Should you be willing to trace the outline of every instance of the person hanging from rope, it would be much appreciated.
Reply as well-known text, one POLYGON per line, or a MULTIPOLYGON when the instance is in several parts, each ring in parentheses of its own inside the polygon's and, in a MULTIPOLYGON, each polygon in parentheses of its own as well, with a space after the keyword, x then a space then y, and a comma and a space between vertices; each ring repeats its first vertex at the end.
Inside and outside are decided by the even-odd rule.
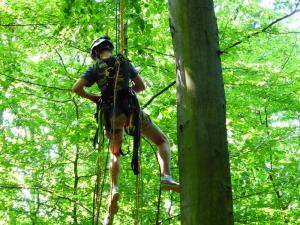
MULTIPOLYGON (((111 187, 110 194, 110 198, 108 202, 108 209, 111 215, 117 214, 118 208, 118 201, 119 197, 118 186, 118 179, 120 171, 120 161, 121 149, 124 127, 130 129, 133 120, 139 120, 134 130, 140 129, 141 134, 152 141, 158 148, 157 158, 161 169, 161 190, 174 190, 179 192, 180 188, 179 184, 171 177, 170 163, 171 159, 170 147, 168 139, 164 133, 155 125, 147 114, 139 108, 135 93, 139 93, 145 89, 144 83, 138 72, 134 67, 129 60, 125 59, 122 55, 113 56, 113 52, 114 46, 109 36, 103 36, 93 41, 90 50, 90 54, 95 63, 89 67, 85 73, 81 76, 73 86, 72 90, 78 95, 88 99, 101 106, 101 109, 104 113, 104 119, 106 133, 109 139, 110 147, 110 183, 111 187), (89 87, 93 85, 96 82, 101 92, 101 96, 91 94, 85 91, 85 87, 89 87), (138 111, 138 116, 133 115, 138 111)), ((136 165, 131 166, 136 170, 136 165)))

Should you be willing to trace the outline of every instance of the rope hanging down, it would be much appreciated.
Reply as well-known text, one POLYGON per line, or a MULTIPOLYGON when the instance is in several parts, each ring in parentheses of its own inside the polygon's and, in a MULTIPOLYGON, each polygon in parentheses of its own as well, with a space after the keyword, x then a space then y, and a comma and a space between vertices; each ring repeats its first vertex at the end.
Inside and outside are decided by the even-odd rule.
MULTIPOLYGON (((98 125, 98 129, 96 135, 98 140, 94 140, 94 145, 98 144, 98 154, 97 171, 97 175, 95 185, 94 195, 93 202, 93 224, 99 225, 100 212, 101 202, 103 196, 104 182, 106 178, 106 168, 108 156, 108 152, 106 158, 104 168, 103 167, 103 149, 104 145, 103 118, 104 115, 100 108, 97 107, 97 113, 96 113, 98 125), (102 169, 104 169, 104 175, 103 177, 102 169)), ((124 50, 124 0, 116 0, 116 16, 115 14, 116 20, 116 43, 115 47, 116 51, 116 55, 122 54, 124 50)), ((113 99, 113 117, 114 117, 116 113, 115 108, 116 110, 116 100, 117 84, 120 68, 120 59, 118 56, 118 62, 117 70, 115 76, 113 91, 114 94, 113 99)), ((137 202, 139 202, 140 181, 140 177, 137 175, 137 202)), ((113 119, 112 133, 110 134, 110 138, 115 139, 115 117, 113 119)))
POLYGON ((123 54, 124 50, 124 0, 120 0, 120 46, 119 53, 122 54, 123 54))
POLYGON ((124 4, 124 0, 116 0, 115 13, 115 20, 116 28, 115 26, 116 32, 116 42, 115 47, 116 51, 116 55, 120 53, 121 54, 123 54, 124 50, 124 8, 125 8, 124 4))
MULTIPOLYGON (((98 166, 93 203, 93 224, 99 225, 100 212, 101 202, 103 195, 104 184, 106 177, 106 169, 108 158, 108 154, 107 152, 105 163, 103 168, 103 161, 104 133, 101 132, 103 127, 103 114, 99 112, 98 117, 98 137, 100 141, 98 144, 98 166), (102 172, 102 168, 104 171, 104 173, 102 172)), ((124 48, 124 0, 116 0, 116 22, 116 55, 123 54, 124 48)), ((137 173, 136 182, 136 201, 135 220, 135 224, 139 224, 141 221, 141 213, 140 208, 142 204, 141 199, 142 192, 141 187, 141 178, 142 174, 137 173)), ((115 115, 116 101, 116 85, 118 78, 120 67, 120 62, 118 59, 118 67, 115 76, 116 76, 114 85, 113 108, 113 115, 115 115)), ((176 83, 173 82, 165 88, 150 99, 143 107, 144 108, 148 106, 153 100, 171 87, 176 83)), ((110 133, 111 138, 115 139, 115 121, 113 118, 113 127, 111 135, 110 133)), ((140 162, 140 155, 139 153, 137 158, 138 162, 138 171, 141 167, 140 162)))
POLYGON ((119 0, 116 0, 115 11, 115 33, 116 31, 115 37, 116 35, 116 41, 115 46, 116 56, 119 52, 118 51, 119 40, 118 42, 119 38, 118 39, 119 35, 119 24, 118 22, 119 18, 118 14, 119 16, 119 0))

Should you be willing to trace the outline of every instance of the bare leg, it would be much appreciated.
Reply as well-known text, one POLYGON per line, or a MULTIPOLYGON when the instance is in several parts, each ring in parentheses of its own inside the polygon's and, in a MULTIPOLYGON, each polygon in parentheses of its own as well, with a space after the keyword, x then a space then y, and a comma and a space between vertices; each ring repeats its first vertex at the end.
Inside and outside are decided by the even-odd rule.
POLYGON ((143 132, 143 135, 150 139, 153 143, 155 143, 158 148, 157 156, 158 162, 160 166, 161 172, 161 176, 167 175, 171 175, 170 166, 171 159, 171 155, 170 146, 167 138, 160 130, 157 132, 153 133, 149 133, 146 131, 143 132))
POLYGON ((162 176, 169 175, 171 175, 170 166, 171 156, 170 147, 168 141, 167 141, 158 145, 158 151, 157 155, 158 161, 160 165, 161 173, 162 176))
POLYGON ((153 123, 148 115, 143 112, 142 113, 142 121, 144 124, 142 123, 142 134, 149 139, 154 143, 155 143, 158 148, 157 157, 160 168, 161 177, 160 186, 161 190, 173 190, 179 192, 180 192, 180 186, 171 176, 171 171, 170 167, 171 163, 171 152, 169 143, 168 139, 164 133, 153 123))
POLYGON ((110 161, 110 177, 111 191, 113 190, 117 190, 118 186, 118 181, 120 170, 120 155, 118 154, 114 154, 119 148, 119 146, 111 146, 110 161))
POLYGON ((120 171, 120 149, 122 144, 122 140, 123 130, 119 129, 116 129, 113 133, 111 138, 110 139, 110 178, 111 192, 116 191, 117 191, 118 187, 118 182, 120 171))
POLYGON ((108 203, 108 215, 111 216, 115 215, 118 211, 119 207, 118 206, 119 195, 118 188, 118 182, 120 170, 120 161, 119 146, 113 145, 110 148, 111 151, 110 156, 110 183, 111 187, 110 192, 108 203))

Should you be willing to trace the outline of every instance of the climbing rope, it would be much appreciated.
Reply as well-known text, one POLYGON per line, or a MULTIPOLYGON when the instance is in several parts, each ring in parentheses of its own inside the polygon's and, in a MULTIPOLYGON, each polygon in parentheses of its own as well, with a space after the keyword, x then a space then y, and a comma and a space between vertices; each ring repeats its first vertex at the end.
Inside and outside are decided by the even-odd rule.
MULTIPOLYGON (((161 198, 162 193, 161 188, 161 186, 159 186, 159 190, 158 195, 157 205, 156 218, 155 225, 159 225, 160 224, 159 220, 160 214, 161 198)), ((157 155, 155 149, 151 143, 145 138, 143 138, 148 144, 152 150, 157 161, 158 161, 157 155)), ((158 165, 158 170, 159 176, 161 172, 161 168, 159 162, 158 165)))
MULTIPOLYGON (((93 204, 93 224, 99 225, 100 210, 106 175, 106 170, 108 159, 109 150, 110 142, 108 145, 108 151, 106 157, 104 168, 104 176, 102 171, 104 139, 104 135, 103 128, 103 113, 98 111, 98 133, 99 137, 98 150, 97 174, 94 193, 93 204)), ((124 0, 116 0, 115 12, 116 22, 116 43, 115 47, 117 55, 122 54, 124 50, 124 0)), ((120 70, 121 58, 117 56, 117 70, 114 76, 113 101, 112 124, 112 129, 110 133, 110 140, 115 140, 116 132, 115 134, 116 116, 117 90, 117 86, 120 70)), ((138 171, 140 171, 136 178, 136 213, 135 224, 140 224, 140 217, 141 219, 140 211, 141 199, 140 201, 141 191, 141 180, 142 174, 140 154, 138 156, 138 171)), ((110 191, 110 200, 112 197, 112 191, 110 191)))
POLYGON ((116 45, 115 43, 116 49, 116 55, 120 53, 121 54, 123 54, 124 50, 124 11, 125 7, 124 0, 116 0, 115 11, 115 17, 116 41, 116 45))
POLYGON ((100 193, 101 188, 102 168, 103 155, 104 141, 103 121, 103 114, 98 108, 100 106, 97 106, 97 113, 98 131, 98 149, 97 172, 93 200, 93 224, 94 224, 98 225, 100 212, 101 200, 102 196, 100 193))
POLYGON ((119 53, 123 54, 124 48, 124 0, 118 0, 121 2, 119 3, 120 9, 120 48, 119 53))
POLYGON ((116 56, 119 52, 118 53, 119 38, 118 40, 119 34, 119 18, 118 20, 120 2, 119 1, 121 0, 116 0, 115 11, 115 27, 116 35, 115 33, 116 39, 115 48, 116 52, 116 56))
MULTIPOLYGON (((136 201, 135 218, 135 225, 139 225, 140 224, 140 220, 141 216, 140 213, 140 204, 141 186, 142 169, 141 160, 141 154, 139 154, 138 157, 138 168, 139 172, 136 177, 136 201)), ((141 148, 140 149, 141 151, 141 148)))

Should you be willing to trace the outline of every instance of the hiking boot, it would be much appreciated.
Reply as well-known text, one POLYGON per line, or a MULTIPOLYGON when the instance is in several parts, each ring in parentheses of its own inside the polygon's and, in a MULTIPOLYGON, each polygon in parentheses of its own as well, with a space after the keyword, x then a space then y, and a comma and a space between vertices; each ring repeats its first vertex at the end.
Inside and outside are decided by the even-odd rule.
POLYGON ((111 216, 116 214, 117 213, 119 208, 118 203, 119 197, 120 197, 119 193, 117 189, 113 189, 110 194, 109 197, 109 199, 107 203, 108 214, 111 216))
POLYGON ((164 175, 166 176, 161 176, 161 180, 160 184, 161 186, 161 190, 173 190, 177 192, 180 192, 180 187, 179 183, 178 183, 174 180, 173 179, 170 175, 164 175))
POLYGON ((113 223, 113 216, 112 216, 108 213, 106 213, 103 220, 102 225, 112 225, 113 223))

